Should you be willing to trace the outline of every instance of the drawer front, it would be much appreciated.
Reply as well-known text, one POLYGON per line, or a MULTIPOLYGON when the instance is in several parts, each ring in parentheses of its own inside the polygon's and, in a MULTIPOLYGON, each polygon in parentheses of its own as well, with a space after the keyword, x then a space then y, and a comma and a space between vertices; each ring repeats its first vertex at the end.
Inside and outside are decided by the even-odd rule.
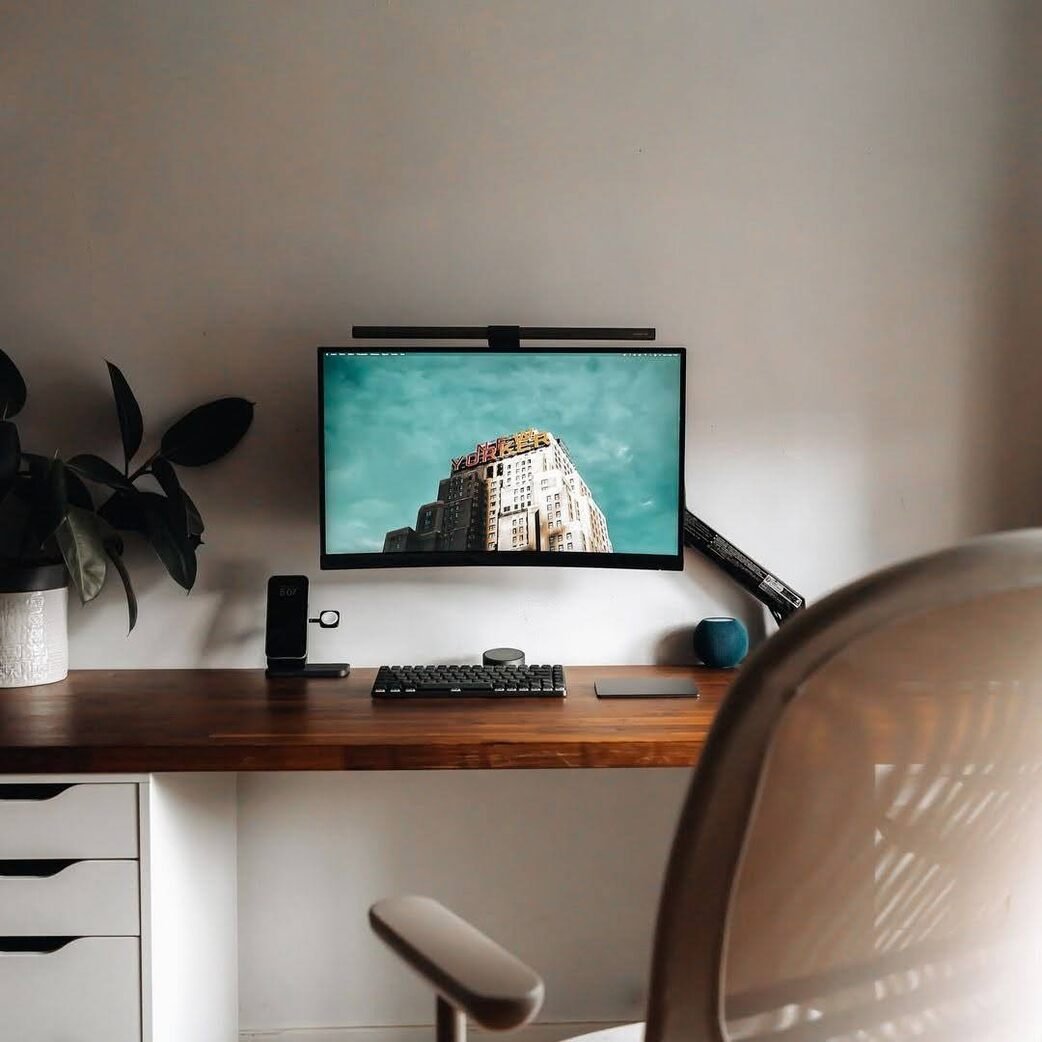
POLYGON ((47 861, 0 861, 0 936, 134 936, 140 933, 138 862, 129 860, 89 861, 71 863, 47 861))
POLYGON ((19 1042, 141 1042, 139 942, 134 938, 78 938, 51 952, 10 951, 11 943, 0 937, 0 1037, 19 1042))
POLYGON ((0 859, 132 859, 138 857, 138 832, 137 785, 132 783, 87 783, 68 786, 54 785, 11 785, 0 783, 0 859))

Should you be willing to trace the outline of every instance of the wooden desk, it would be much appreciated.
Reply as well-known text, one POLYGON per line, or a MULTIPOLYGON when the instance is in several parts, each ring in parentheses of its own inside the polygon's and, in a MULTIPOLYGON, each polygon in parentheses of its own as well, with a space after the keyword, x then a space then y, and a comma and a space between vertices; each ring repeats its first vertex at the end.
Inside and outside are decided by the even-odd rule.
POLYGON ((346 680, 266 680, 260 670, 73 671, 62 683, 35 688, 0 690, 0 774, 144 773, 182 771, 239 771, 692 766, 697 759, 714 716, 735 673, 690 667, 566 667, 569 692, 567 699, 465 700, 375 702, 368 696, 376 670, 359 667, 346 680), (694 676, 701 690, 701 699, 597 700, 593 688, 594 678, 651 673, 669 677, 694 676))

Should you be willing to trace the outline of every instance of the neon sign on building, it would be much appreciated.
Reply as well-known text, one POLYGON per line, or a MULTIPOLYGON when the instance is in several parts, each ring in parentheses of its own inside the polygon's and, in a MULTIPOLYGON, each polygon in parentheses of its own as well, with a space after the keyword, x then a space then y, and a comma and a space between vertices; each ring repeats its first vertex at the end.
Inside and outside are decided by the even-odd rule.
POLYGON ((549 433, 528 429, 510 436, 500 437, 494 440, 478 444, 472 453, 452 459, 452 471, 455 472, 500 460, 540 448, 549 447, 551 443, 549 433))

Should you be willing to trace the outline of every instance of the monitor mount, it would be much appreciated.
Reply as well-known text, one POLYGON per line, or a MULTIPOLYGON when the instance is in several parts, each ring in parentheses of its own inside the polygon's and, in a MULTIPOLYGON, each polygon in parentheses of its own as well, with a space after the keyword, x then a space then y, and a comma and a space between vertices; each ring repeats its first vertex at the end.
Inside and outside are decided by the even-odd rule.
POLYGON ((528 327, 505 325, 483 326, 352 326, 352 337, 357 339, 454 340, 485 340, 490 349, 521 349, 523 340, 566 340, 651 342, 656 340, 656 329, 646 327, 528 327))

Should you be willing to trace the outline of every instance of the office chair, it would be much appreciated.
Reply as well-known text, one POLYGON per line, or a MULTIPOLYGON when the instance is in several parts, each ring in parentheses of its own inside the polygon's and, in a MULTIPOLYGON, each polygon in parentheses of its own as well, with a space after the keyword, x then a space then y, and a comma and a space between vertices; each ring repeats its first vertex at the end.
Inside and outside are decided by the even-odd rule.
MULTIPOLYGON (((717 1042, 729 1039, 787 1042, 1021 1042, 1042 1037, 1042 529, 992 536, 894 567, 851 584, 786 623, 744 666, 717 717, 690 785, 668 863, 654 942, 646 1022, 581 1036, 585 1042, 717 1042)), ((380 902, 369 911, 372 927, 436 990, 438 1042, 460 1042, 467 1016, 493 1030, 520 1026, 537 1015, 544 987, 536 973, 434 901, 406 896, 380 902)))

